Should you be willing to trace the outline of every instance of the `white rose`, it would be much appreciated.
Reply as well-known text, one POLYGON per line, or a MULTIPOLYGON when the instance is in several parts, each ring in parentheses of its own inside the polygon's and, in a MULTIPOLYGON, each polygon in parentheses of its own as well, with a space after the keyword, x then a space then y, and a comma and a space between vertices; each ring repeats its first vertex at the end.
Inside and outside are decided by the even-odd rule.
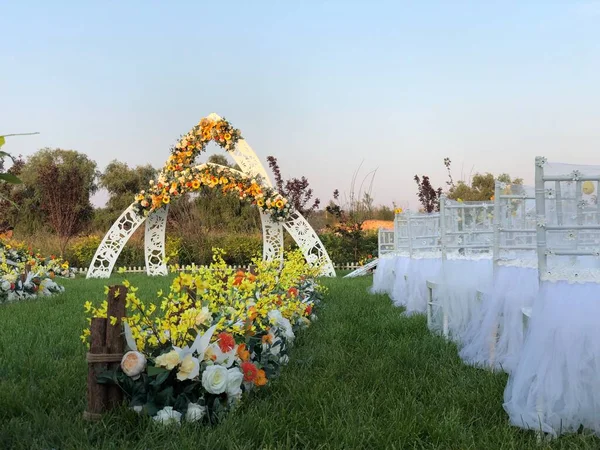
POLYGON ((139 405, 137 406, 133 406, 131 409, 137 413, 140 414, 143 410, 143 406, 139 405))
POLYGON ((166 406, 161 410, 154 416, 154 420, 161 423, 165 425, 170 424, 180 424, 181 419, 182 415, 181 413, 175 410, 170 406, 166 406))
POLYGON ((273 310, 268 312, 268 316, 270 320, 277 328, 281 329, 288 340, 292 341, 295 337, 291 324, 288 319, 284 318, 279 310, 273 310))
POLYGON ((206 407, 195 403, 189 403, 188 406, 187 412, 185 417, 186 421, 193 422, 201 420, 204 416, 206 412, 206 407))
POLYGON ((226 391, 227 385, 228 373, 226 368, 222 366, 218 365, 211 365, 213 366, 208 366, 202 375, 202 384, 205 389, 210 393, 215 394, 220 394, 226 391))
POLYGON ((124 373, 128 376, 135 380, 139 378, 141 373, 143 372, 146 366, 146 357, 142 353, 135 351, 128 351, 123 357, 121 363, 121 367, 124 373))
POLYGON ((9 281, 4 281, 1 286, 3 290, 7 291, 10 290, 11 284, 9 281))
POLYGON ((243 373, 237 368, 228 369, 227 392, 228 396, 235 397, 239 397, 242 393, 241 386, 243 379, 243 373))

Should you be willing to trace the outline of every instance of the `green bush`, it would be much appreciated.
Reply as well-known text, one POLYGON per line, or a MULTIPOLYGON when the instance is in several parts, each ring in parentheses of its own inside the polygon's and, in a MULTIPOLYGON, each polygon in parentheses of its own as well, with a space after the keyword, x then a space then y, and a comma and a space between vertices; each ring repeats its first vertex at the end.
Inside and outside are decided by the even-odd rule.
POLYGON ((362 259, 366 259, 370 255, 376 255, 378 250, 378 245, 377 232, 361 232, 359 236, 354 239, 332 232, 325 232, 320 234, 320 238, 324 245, 332 261, 336 263, 358 262, 362 259))

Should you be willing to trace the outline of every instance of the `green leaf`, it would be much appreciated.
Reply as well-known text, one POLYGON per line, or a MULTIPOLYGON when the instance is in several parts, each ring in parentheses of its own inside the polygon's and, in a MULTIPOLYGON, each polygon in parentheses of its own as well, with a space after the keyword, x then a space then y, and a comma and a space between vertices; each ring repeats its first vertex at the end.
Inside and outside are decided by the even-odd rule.
POLYGON ((22 182, 19 178, 12 174, 6 173, 0 173, 0 180, 3 180, 9 183, 16 184, 21 184, 22 182))
POLYGON ((165 372, 169 373, 170 371, 162 367, 160 367, 148 365, 147 368, 147 372, 149 377, 153 377, 165 372))
POLYGON ((112 370, 114 371, 106 371, 96 375, 96 380, 98 384, 118 384, 116 371, 112 370))
POLYGON ((154 386, 159 386, 167 380, 170 374, 170 371, 166 371, 157 375, 154 381, 153 380, 150 384, 154 386))
POLYGON ((5 138, 4 136, 0 136, 0 147, 2 147, 5 143, 5 138))

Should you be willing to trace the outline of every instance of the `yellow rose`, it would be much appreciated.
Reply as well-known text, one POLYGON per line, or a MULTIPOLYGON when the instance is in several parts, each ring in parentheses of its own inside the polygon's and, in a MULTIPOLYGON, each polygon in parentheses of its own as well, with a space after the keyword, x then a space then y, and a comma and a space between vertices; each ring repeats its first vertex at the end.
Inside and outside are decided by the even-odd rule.
POLYGON ((590 195, 594 193, 595 189, 594 183, 593 182, 588 180, 589 181, 585 181, 582 185, 582 192, 586 195, 590 195))
POLYGON ((177 380, 183 381, 189 379, 193 379, 199 375, 199 362, 197 358, 192 357, 192 355, 188 353, 184 358, 177 374, 177 380))
POLYGON ((178 353, 174 350, 164 354, 162 354, 158 357, 157 357, 155 361, 157 366, 161 367, 165 367, 167 370, 171 370, 180 363, 180 358, 178 353))

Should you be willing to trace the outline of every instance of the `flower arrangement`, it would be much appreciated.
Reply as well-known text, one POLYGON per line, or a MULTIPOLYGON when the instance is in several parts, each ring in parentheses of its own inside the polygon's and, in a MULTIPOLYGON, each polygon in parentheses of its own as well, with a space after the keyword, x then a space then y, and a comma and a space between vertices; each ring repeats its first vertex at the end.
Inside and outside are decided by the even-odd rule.
POLYGON ((35 297, 39 295, 47 296, 64 291, 64 288, 54 281, 56 276, 67 278, 72 278, 76 275, 67 262, 53 256, 44 258, 40 253, 33 252, 31 248, 22 243, 0 238, 0 303, 16 301, 35 297))
MULTIPOLYGON (((268 384, 289 360, 288 352, 298 330, 307 326, 315 319, 313 308, 319 303, 323 290, 315 281, 318 270, 307 265, 300 251, 290 253, 281 269, 277 263, 255 259, 252 271, 235 271, 225 265, 222 251, 215 250, 212 266, 180 274, 172 283, 168 293, 159 292, 157 303, 145 303, 136 296, 137 289, 127 283, 126 306, 128 313, 123 323, 127 349, 119 368, 100 375, 97 381, 119 385, 127 395, 131 407, 138 412, 147 414, 162 423, 197 422, 216 423, 249 392, 268 384)), ((92 317, 106 317, 106 302, 96 308, 88 301, 84 306, 92 317)), ((83 330, 82 341, 87 343, 90 330, 83 330)), ((115 324, 116 318, 108 318, 115 324)))
POLYGON ((239 172, 223 167, 217 167, 204 165, 192 166, 195 159, 212 140, 227 151, 233 151, 238 141, 242 138, 241 133, 226 120, 213 114, 204 118, 185 135, 179 141, 171 151, 168 161, 156 180, 151 180, 149 188, 140 192, 135 198, 135 204, 138 212, 148 215, 152 211, 162 207, 181 195, 198 191, 201 187, 219 188, 225 193, 230 193, 238 196, 240 200, 250 201, 277 221, 285 221, 292 213, 291 204, 273 188, 263 186, 260 179, 250 178, 239 172))

